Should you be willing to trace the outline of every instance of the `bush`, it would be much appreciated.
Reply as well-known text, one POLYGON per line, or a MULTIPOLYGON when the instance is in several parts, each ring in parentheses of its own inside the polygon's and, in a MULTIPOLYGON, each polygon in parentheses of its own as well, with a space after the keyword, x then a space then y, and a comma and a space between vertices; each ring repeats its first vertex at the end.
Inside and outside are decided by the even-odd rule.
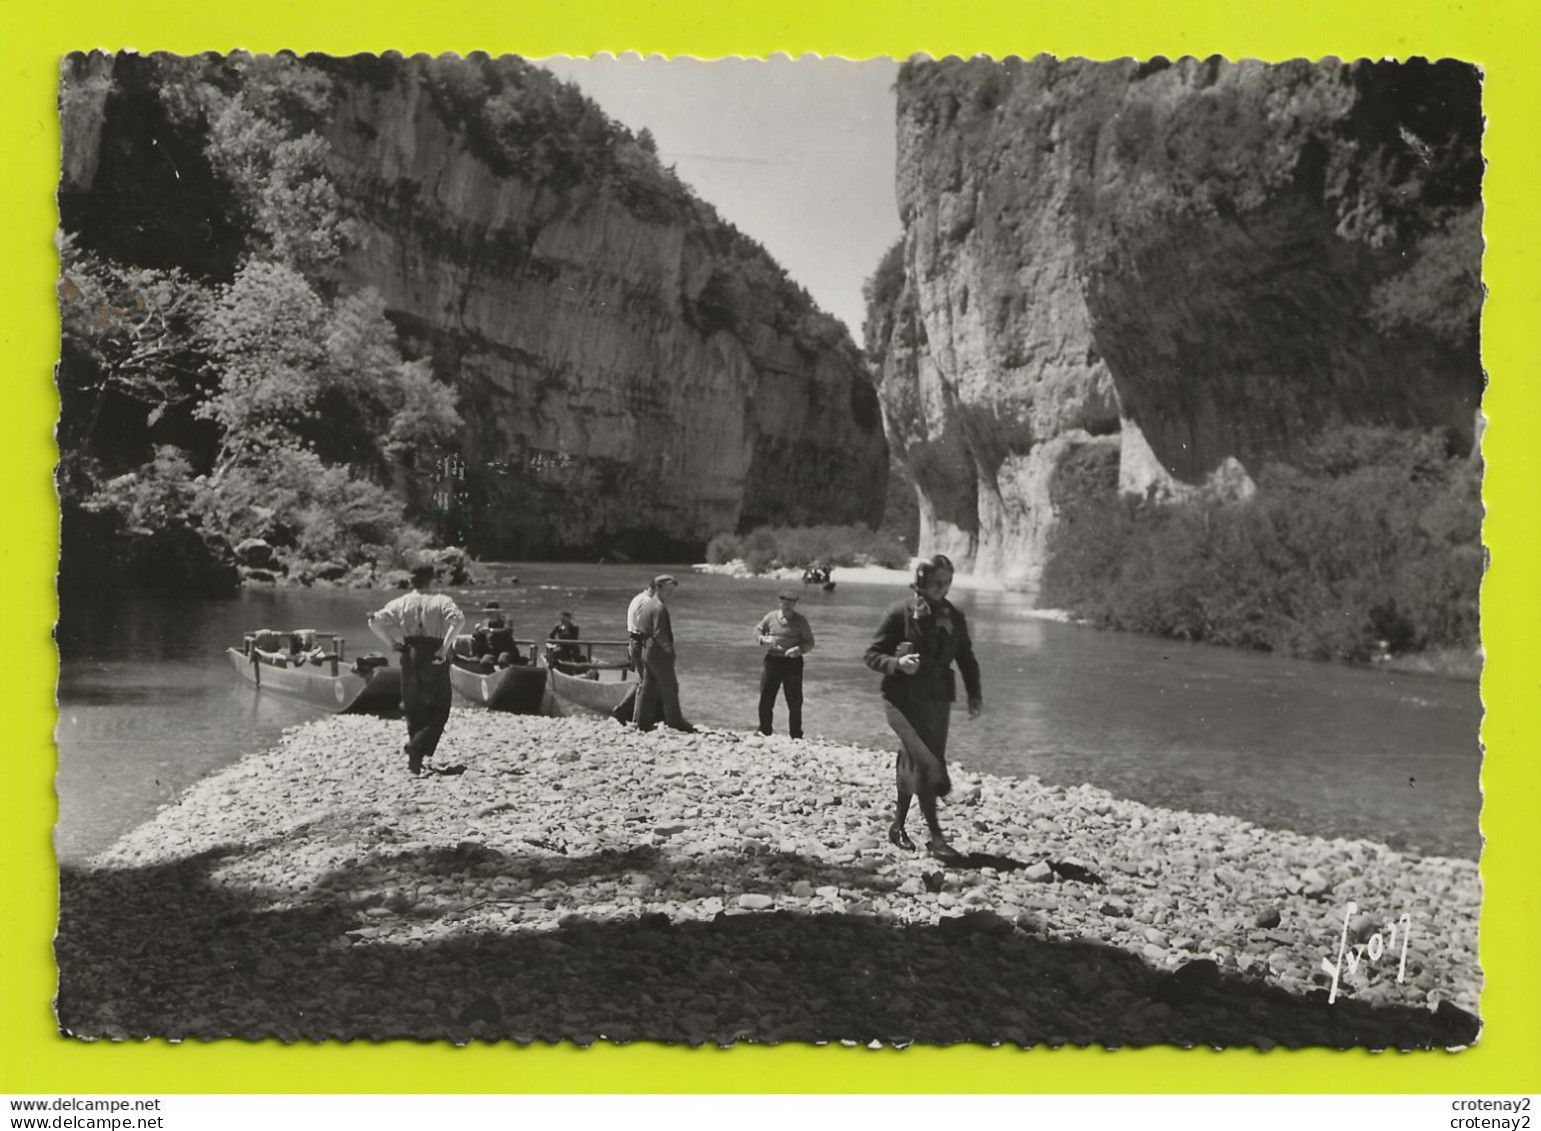
POLYGON ((818 564, 851 567, 871 565, 900 569, 908 565, 911 555, 900 538, 888 531, 876 531, 861 525, 818 525, 802 527, 758 527, 742 537, 722 532, 712 539, 707 548, 707 561, 718 565, 738 558, 750 572, 760 573, 775 568, 804 568, 818 564))
POLYGON ((233 544, 247 537, 261 537, 280 550, 280 556, 293 561, 337 561, 351 565, 372 560, 395 565, 429 544, 428 534, 403 522, 401 503, 384 488, 353 476, 346 468, 326 465, 312 452, 282 447, 266 453, 260 460, 234 467, 219 481, 200 480, 195 510, 205 529, 220 533, 233 544))
POLYGON ((706 561, 713 565, 722 565, 739 558, 739 538, 734 534, 723 532, 714 536, 707 545, 705 553, 706 561))
POLYGON ((1258 493, 1247 503, 1207 501, 1168 505, 1117 497, 1106 467, 1090 456, 1066 459, 1052 487, 1061 518, 1050 545, 1040 598, 1104 626, 1310 657, 1364 660, 1376 655, 1440 649, 1475 649, 1478 641, 1478 594, 1482 573, 1480 481, 1474 462, 1448 453, 1439 435, 1342 426, 1325 433, 1294 465, 1270 464, 1258 475, 1258 493))
POLYGON ((759 527, 749 533, 739 542, 739 555, 747 569, 755 573, 763 572, 781 563, 776 538, 769 527, 759 527))
POLYGON ((231 544, 212 532, 200 529, 188 512, 197 491, 184 453, 172 446, 160 446, 153 459, 135 471, 109 480, 81 505, 67 499, 62 507, 61 582, 70 588, 137 586, 178 591, 216 592, 234 588, 236 581, 231 544))

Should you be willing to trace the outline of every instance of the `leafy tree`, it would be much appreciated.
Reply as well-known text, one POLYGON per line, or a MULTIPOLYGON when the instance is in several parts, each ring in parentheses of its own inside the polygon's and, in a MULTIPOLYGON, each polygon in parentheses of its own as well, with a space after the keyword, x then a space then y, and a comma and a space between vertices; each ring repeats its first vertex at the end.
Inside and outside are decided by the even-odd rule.
POLYGON ((107 537, 135 561, 151 562, 158 547, 186 561, 180 577, 229 559, 230 547, 253 535, 274 541, 291 561, 380 559, 398 565, 428 537, 404 522, 403 504, 387 490, 393 465, 448 442, 460 425, 452 389, 433 379, 427 360, 404 361, 377 292, 335 297, 332 268, 353 232, 327 168, 330 150, 320 131, 336 100, 331 69, 284 55, 148 59, 143 71, 169 126, 199 139, 233 224, 244 229, 245 256, 225 283, 196 280, 179 271, 124 266, 88 252, 66 235, 61 244, 64 341, 61 365, 61 476, 67 541, 107 537), (146 429, 178 407, 188 449, 162 445, 145 462, 146 429), (93 449, 93 435, 104 418, 125 435, 100 457, 93 449), (122 413, 114 400, 141 405, 141 419, 122 413), (112 470, 137 463, 132 472, 111 477, 112 470))
POLYGON ((232 283, 219 289, 209 308, 206 330, 219 383, 218 391, 197 407, 196 414, 217 424, 222 437, 214 474, 217 481, 235 462, 287 441, 307 418, 320 390, 319 373, 326 355, 322 343, 328 309, 303 276, 289 266, 252 259, 243 266, 232 283))
POLYGON ((271 448, 263 458, 233 466, 221 481, 200 480, 189 506, 204 528, 217 533, 233 544, 249 537, 262 537, 293 561, 335 560, 348 563, 374 559, 383 565, 400 563, 410 551, 427 545, 427 534, 403 522, 401 502, 381 486, 355 476, 347 468, 324 463, 314 452, 288 445, 271 448))
POLYGON ((325 168, 329 145, 306 124, 320 119, 332 100, 331 79, 323 72, 288 56, 260 58, 233 56, 229 63, 240 85, 234 94, 228 96, 211 83, 202 87, 201 105, 209 128, 206 150, 213 168, 231 184, 238 204, 250 218, 252 247, 315 278, 334 261, 354 232, 325 168))
POLYGON ((384 474, 384 462, 402 461, 413 451, 435 447, 451 439, 460 425, 453 391, 433 379, 427 361, 403 362, 379 294, 371 289, 342 299, 329 308, 304 277, 291 267, 252 259, 210 305, 209 335, 221 386, 197 411, 220 426, 223 440, 215 474, 217 480, 233 465, 277 446, 309 448, 336 462, 346 462, 384 474))
POLYGON ((337 303, 329 325, 325 346, 327 358, 325 384, 344 395, 350 415, 370 431, 369 445, 391 462, 407 462, 415 452, 439 448, 451 442, 461 426, 454 390, 433 378, 428 360, 404 361, 394 345, 395 331, 386 317, 383 299, 372 287, 337 303))
POLYGON ((382 443, 382 451, 393 460, 405 462, 411 453, 445 446, 457 434, 462 422, 456 408, 454 391, 432 378, 430 363, 426 360, 398 364, 394 373, 394 381, 388 388, 389 403, 393 409, 382 443))
POLYGON ((130 534, 149 536, 180 526, 186 526, 195 496, 192 468, 184 452, 174 446, 163 445, 157 448, 154 457, 140 468, 108 480, 86 505, 87 510, 97 512, 114 511, 130 534))
POLYGON ((1474 341, 1485 290, 1480 277, 1482 255, 1481 206, 1475 206, 1452 220, 1448 227, 1424 238, 1415 261, 1407 269, 1376 287, 1371 297, 1371 319, 1381 331, 1391 332, 1411 328, 1424 328, 1446 342, 1474 341))
POLYGON ((58 377, 65 410, 61 415, 61 447, 78 456, 88 456, 105 406, 116 397, 140 406, 151 426, 171 408, 188 402, 197 392, 196 380, 205 361, 207 344, 200 331, 208 290, 179 271, 125 266, 89 254, 66 233, 60 241, 61 272, 58 286, 63 347, 58 377))
POLYGON ((227 542, 201 526, 193 515, 198 492, 186 454, 172 445, 160 445, 152 459, 134 471, 107 480, 99 490, 78 504, 65 500, 60 567, 61 585, 98 585, 104 582, 174 588, 183 591, 229 589, 236 581, 227 542))

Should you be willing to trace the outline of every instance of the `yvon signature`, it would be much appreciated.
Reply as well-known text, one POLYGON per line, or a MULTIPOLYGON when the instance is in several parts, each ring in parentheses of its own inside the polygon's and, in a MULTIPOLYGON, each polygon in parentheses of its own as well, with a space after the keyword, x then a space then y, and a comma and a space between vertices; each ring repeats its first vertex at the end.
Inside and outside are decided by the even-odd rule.
POLYGON ((1373 933, 1367 941, 1357 943, 1350 949, 1348 941, 1352 923, 1359 909, 1357 904, 1351 901, 1344 907, 1342 928, 1336 962, 1326 957, 1322 958, 1322 968, 1332 979, 1328 1002, 1335 1003, 1341 975, 1345 972, 1351 976, 1355 973, 1361 961, 1377 962, 1400 943, 1400 956, 1396 982, 1404 983, 1411 923, 1410 916, 1404 913, 1380 932, 1373 933))

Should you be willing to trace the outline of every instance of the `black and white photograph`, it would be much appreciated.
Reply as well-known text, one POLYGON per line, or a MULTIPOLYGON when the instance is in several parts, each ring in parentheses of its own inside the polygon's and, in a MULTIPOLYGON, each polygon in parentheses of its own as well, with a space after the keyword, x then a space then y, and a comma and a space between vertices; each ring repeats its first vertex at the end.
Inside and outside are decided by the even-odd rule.
POLYGON ((1483 71, 1461 59, 894 58, 80 53, 60 67, 58 459, 58 1032, 77 1041, 206 1040, 932 1045, 1468 1050, 1481 1040, 1481 747, 1483 71))

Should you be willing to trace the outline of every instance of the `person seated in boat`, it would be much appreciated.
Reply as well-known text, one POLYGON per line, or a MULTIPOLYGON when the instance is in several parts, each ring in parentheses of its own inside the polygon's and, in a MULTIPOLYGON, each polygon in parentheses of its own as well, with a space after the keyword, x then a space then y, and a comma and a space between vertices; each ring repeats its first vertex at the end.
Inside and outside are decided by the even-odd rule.
POLYGON ((487 619, 480 621, 473 625, 470 635, 471 639, 470 656, 480 659, 488 656, 490 648, 489 635, 489 622, 494 618, 501 618, 501 605, 497 602, 488 602, 483 611, 488 614, 487 619))
POLYGON ((325 649, 319 646, 316 632, 312 630, 297 630, 291 634, 290 651, 288 661, 290 666, 299 667, 309 664, 319 665, 326 655, 325 649))
POLYGON ((481 675, 489 674, 493 669, 491 657, 484 655, 485 649, 478 647, 474 632, 458 636, 452 647, 449 658, 451 664, 460 669, 481 675))
POLYGON ((276 631, 263 629, 252 634, 252 640, 249 654, 256 660, 274 667, 288 667, 288 653, 281 635, 276 631))
POLYGON ((489 653, 496 658, 494 662, 498 668, 505 668, 514 665, 522 665, 527 662, 515 643, 513 629, 500 616, 498 624, 489 624, 489 653))
MULTIPOLYGON (((555 645, 547 644, 547 657, 553 668, 572 674, 580 674, 584 659, 582 648, 572 643, 560 643, 555 645)), ((574 641, 580 639, 580 627, 574 622, 571 612, 564 610, 559 615, 559 621, 548 634, 548 641, 574 641)))
POLYGON ((472 654, 487 666, 488 671, 525 662, 514 640, 513 630, 502 612, 500 602, 488 602, 484 609, 487 616, 485 620, 476 624, 472 632, 472 654))

